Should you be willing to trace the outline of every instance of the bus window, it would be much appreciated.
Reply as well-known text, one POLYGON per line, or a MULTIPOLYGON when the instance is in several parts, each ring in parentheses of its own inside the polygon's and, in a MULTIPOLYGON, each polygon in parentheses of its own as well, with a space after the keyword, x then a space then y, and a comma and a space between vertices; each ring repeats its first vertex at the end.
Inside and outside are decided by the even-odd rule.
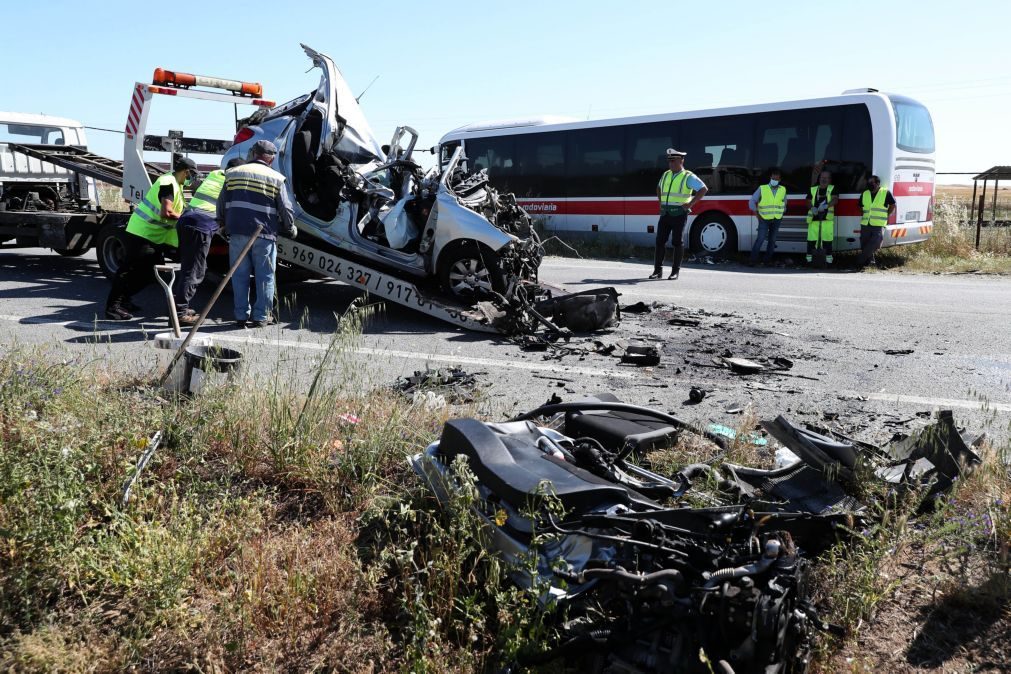
POLYGON ((624 196, 622 187, 624 131, 623 127, 604 127, 568 132, 566 157, 567 175, 566 183, 567 195, 571 197, 588 196, 624 196))
POLYGON ((684 120, 681 123, 682 148, 687 154, 685 166, 698 175, 708 186, 711 194, 749 194, 754 190, 752 176, 754 124, 753 116, 743 115, 684 120))
POLYGON ((655 191, 661 175, 668 167, 665 151, 669 148, 679 148, 676 122, 660 122, 625 127, 625 167, 624 194, 628 196, 655 196, 655 191))
POLYGON ((916 153, 932 153, 935 149, 934 134, 932 122, 929 112, 924 106, 913 101, 896 96, 890 97, 895 111, 897 145, 899 149, 916 153))
POLYGON ((838 163, 826 167, 833 171, 833 181, 842 192, 862 192, 866 187, 866 180, 872 172, 873 146, 871 120, 866 104, 842 106, 843 122, 842 126, 843 140, 838 163))
POLYGON ((840 156, 841 148, 839 113, 836 108, 827 107, 764 113, 759 115, 757 132, 758 148, 756 156, 756 169, 760 180, 768 175, 768 170, 773 166, 779 166, 783 173, 783 182, 791 192, 805 193, 815 181, 822 168, 832 169, 840 156))
POLYGON ((565 132, 527 134, 515 136, 515 165, 513 169, 514 178, 510 181, 511 189, 518 197, 564 197, 566 193, 565 178, 565 132))
POLYGON ((513 191, 512 180, 514 173, 514 141, 512 135, 496 138, 475 138, 466 140, 465 153, 468 158, 470 172, 476 172, 482 169, 488 169, 489 180, 492 186, 503 191, 513 191))

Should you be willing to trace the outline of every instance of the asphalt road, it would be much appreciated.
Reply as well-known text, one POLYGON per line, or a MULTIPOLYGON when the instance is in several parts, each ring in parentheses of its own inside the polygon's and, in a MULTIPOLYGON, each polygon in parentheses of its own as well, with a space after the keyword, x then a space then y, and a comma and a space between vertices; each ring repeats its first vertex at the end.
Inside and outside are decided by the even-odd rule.
MULTIPOLYGON (((593 339, 653 343, 661 348, 662 364, 648 369, 623 365, 614 357, 588 352, 589 339, 573 340, 571 352, 529 353, 498 337, 465 332, 395 305, 379 306, 359 339, 344 341, 328 376, 353 378, 355 386, 380 386, 425 367, 459 366, 477 375, 483 387, 483 411, 495 415, 540 404, 555 392, 564 399, 599 391, 612 391, 624 400, 672 410, 683 418, 734 425, 727 408, 751 403, 763 418, 782 414, 810 421, 817 420, 867 439, 882 440, 916 422, 916 413, 950 407, 962 423, 1007 438, 1011 407, 1011 278, 969 276, 829 273, 781 269, 751 269, 735 265, 686 265, 679 281, 648 281, 650 265, 635 261, 587 261, 549 257, 541 268, 543 280, 573 290, 612 285, 621 293, 623 306, 642 301, 655 307, 650 314, 625 315, 620 329, 593 339), (748 358, 786 357, 794 363, 792 370, 742 377, 716 367, 713 358, 727 353, 748 358), (699 405, 686 405, 691 385, 710 393, 699 405), (699 326, 669 326, 672 317, 697 319, 699 326), (889 356, 885 350, 913 351, 889 356)), ((167 330, 164 297, 156 286, 134 299, 149 309, 145 317, 124 323, 100 321, 108 286, 91 253, 81 258, 64 258, 40 249, 0 250, 0 331, 4 344, 34 345, 81 361, 98 362, 125 372, 154 372, 166 356, 152 348, 151 337, 167 330)), ((334 282, 281 283, 281 323, 259 330, 235 328, 230 319, 230 293, 225 293, 202 332, 243 353, 247 374, 305 385, 333 340, 339 317, 361 293, 334 282)), ((208 280, 193 304, 198 307, 210 297, 214 283, 208 280)))

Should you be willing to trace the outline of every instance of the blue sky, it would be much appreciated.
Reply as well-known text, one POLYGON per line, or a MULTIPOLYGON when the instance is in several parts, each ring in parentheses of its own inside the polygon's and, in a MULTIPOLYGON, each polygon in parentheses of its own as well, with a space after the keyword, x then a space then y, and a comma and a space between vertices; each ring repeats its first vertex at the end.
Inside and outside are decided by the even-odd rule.
MULTIPOLYGON (((814 3, 708 2, 526 2, 347 2, 142 3, 41 0, 5 7, 4 69, 0 70, 0 109, 71 117, 93 126, 123 129, 133 81, 148 81, 155 67, 264 83, 265 97, 281 102, 313 89, 318 79, 298 45, 301 41, 333 57, 356 93, 379 75, 361 103, 381 143, 387 141, 397 123, 416 127, 426 147, 452 128, 475 121, 546 114, 601 118, 831 95, 865 85, 914 97, 929 106, 936 126, 939 171, 973 171, 1011 162, 1011 137, 1005 122, 1011 99, 1011 78, 1003 48, 1011 18, 1011 3, 962 1, 814 3)), ((182 127, 191 136, 230 138, 234 130, 229 106, 163 99, 156 106, 148 133, 182 127)), ((101 154, 122 157, 122 137, 117 134, 89 131, 90 146, 101 154)))

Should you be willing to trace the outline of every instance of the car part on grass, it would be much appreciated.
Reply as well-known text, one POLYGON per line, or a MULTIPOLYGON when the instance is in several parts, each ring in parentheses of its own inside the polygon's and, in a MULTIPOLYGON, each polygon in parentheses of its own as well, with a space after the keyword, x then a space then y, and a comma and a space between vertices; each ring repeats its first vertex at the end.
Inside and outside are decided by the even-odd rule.
MULTIPOLYGON (((445 401, 456 404, 472 402, 475 398, 479 385, 475 375, 467 372, 458 367, 418 370, 411 376, 399 378, 391 387, 417 402, 423 400, 417 395, 428 393, 444 395, 445 401)), ((435 404, 431 398, 425 398, 424 402, 430 406, 435 404)))
MULTIPOLYGON (((735 672, 805 671, 816 629, 829 627, 819 620, 808 598, 808 564, 801 551, 813 547, 838 518, 740 507, 690 508, 664 507, 660 501, 685 495, 693 480, 712 475, 712 467, 698 463, 670 479, 625 461, 640 434, 625 435, 616 425, 608 434, 584 435, 588 430, 604 430, 620 421, 632 431, 647 422, 668 423, 668 428, 686 430, 685 424, 659 411, 614 402, 592 400, 550 404, 503 423, 491 424, 469 419, 447 421, 440 440, 410 459, 413 467, 443 503, 471 482, 478 493, 473 507, 486 529, 485 544, 504 561, 514 582, 532 591, 549 612, 557 610, 559 639, 542 655, 519 662, 524 666, 563 657, 572 665, 577 657, 596 658, 597 671, 666 673, 710 671, 699 653, 735 672), (547 425, 536 426, 531 419, 549 417, 547 425)), ((721 479, 727 489, 733 481, 721 479)))

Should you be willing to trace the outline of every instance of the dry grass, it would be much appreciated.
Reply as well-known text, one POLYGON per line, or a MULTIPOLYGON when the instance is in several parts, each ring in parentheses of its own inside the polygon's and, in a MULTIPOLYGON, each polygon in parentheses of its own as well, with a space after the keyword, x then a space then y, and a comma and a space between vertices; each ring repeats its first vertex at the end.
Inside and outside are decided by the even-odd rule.
MULTIPOLYGON (((218 387, 192 400, 167 399, 133 381, 31 350, 9 349, 0 355, 0 670, 21 672, 229 671, 488 672, 507 666, 519 652, 543 648, 552 631, 533 594, 517 590, 480 543, 471 494, 461 493, 441 509, 408 469, 405 458, 435 438, 449 411, 434 411, 367 386, 344 360, 343 345, 356 343, 354 329, 338 335, 307 395, 290 387, 283 378, 218 387), (119 507, 120 492, 152 430, 163 429, 166 439, 140 479, 128 508, 119 507)), ((880 528, 832 551, 815 565, 821 615, 850 629, 848 638, 835 641, 821 635, 820 671, 988 668, 1008 659, 1008 546, 1011 539, 1011 483, 1006 453, 990 452, 984 465, 929 516, 915 516, 912 501, 883 508, 880 528)), ((738 419, 725 460, 759 466, 772 464, 772 450, 754 442, 758 414, 751 410, 738 419)), ((714 459, 719 452, 712 443, 685 432, 677 446, 648 456, 652 466, 670 474, 686 464, 714 459)))

